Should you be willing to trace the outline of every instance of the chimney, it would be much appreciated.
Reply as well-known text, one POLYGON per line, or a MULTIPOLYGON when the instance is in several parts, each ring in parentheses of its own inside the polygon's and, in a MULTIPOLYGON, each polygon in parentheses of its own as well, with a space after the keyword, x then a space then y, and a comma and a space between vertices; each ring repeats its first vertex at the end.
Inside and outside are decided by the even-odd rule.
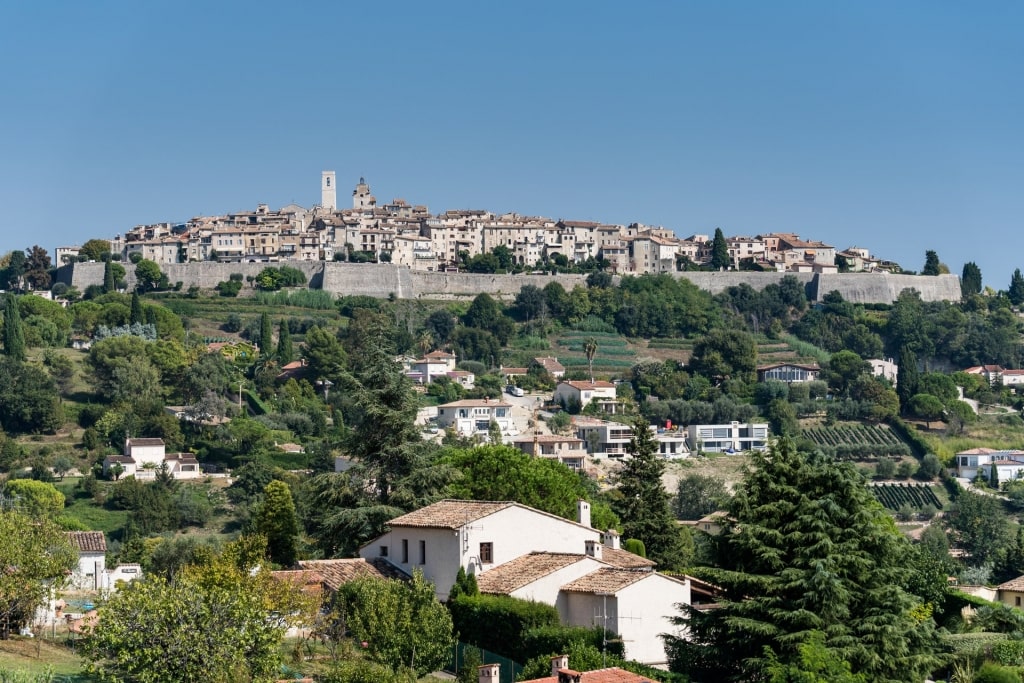
POLYGON ((604 534, 604 545, 609 548, 617 550, 620 549, 620 536, 616 530, 612 529, 608 529, 604 534))
POLYGON ((592 540, 585 540, 585 551, 586 555, 597 560, 602 560, 602 546, 599 542, 592 540))
POLYGON ((591 509, 588 501, 581 499, 577 501, 577 519, 578 523, 584 526, 591 527, 591 509))
POLYGON ((551 677, 558 677, 559 670, 568 668, 569 664, 569 657, 565 654, 551 657, 551 677))
POLYGON ((500 664, 486 664, 478 667, 478 683, 499 683, 500 679, 500 664))

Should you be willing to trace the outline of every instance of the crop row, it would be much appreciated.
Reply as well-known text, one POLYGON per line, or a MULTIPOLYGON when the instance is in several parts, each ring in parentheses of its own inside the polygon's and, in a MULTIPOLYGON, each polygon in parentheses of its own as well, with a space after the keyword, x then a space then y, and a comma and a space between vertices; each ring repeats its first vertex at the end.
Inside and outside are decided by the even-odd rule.
POLYGON ((817 427, 804 430, 805 436, 818 445, 836 446, 848 444, 873 445, 883 446, 900 444, 903 442, 892 431, 879 425, 848 425, 850 426, 817 427))
POLYGON ((885 484, 871 487, 875 496, 884 507, 893 510, 897 510, 906 505, 916 509, 922 508, 927 504, 939 509, 943 506, 931 488, 927 486, 919 486, 908 484, 885 484))

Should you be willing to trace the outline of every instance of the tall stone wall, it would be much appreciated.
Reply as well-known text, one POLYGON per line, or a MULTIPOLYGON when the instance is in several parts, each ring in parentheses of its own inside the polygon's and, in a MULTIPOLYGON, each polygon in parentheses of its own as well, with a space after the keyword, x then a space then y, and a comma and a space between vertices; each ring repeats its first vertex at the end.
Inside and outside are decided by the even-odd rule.
MULTIPOLYGON (((548 282, 557 281, 570 291, 575 285, 585 285, 586 276, 573 274, 549 275, 526 275, 418 272, 392 264, 361 264, 338 262, 289 261, 279 264, 298 268, 306 274, 310 287, 341 295, 364 295, 382 298, 386 297, 440 299, 471 298, 483 292, 502 299, 512 299, 526 283, 543 288, 548 282)), ((676 275, 713 294, 723 292, 729 287, 745 283, 758 291, 790 274, 806 285, 809 299, 815 302, 831 291, 838 291, 845 300, 857 303, 893 303, 904 289, 915 288, 924 301, 958 301, 961 297, 959 278, 954 275, 924 276, 870 273, 831 274, 732 272, 683 272, 676 275)), ((270 263, 238 263, 196 262, 161 266, 171 283, 182 282, 185 288, 195 285, 210 290, 234 273, 255 276, 270 263)), ((103 284, 103 263, 77 263, 59 268, 57 279, 82 291, 91 284, 103 284)), ((135 286, 134 265, 124 262, 129 287, 135 286)))

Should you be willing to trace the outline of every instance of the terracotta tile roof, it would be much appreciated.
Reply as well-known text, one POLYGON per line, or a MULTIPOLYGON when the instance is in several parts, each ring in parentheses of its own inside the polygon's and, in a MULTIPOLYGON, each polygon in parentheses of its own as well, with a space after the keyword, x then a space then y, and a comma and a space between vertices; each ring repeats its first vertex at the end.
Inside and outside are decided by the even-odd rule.
POLYGON ((407 580, 409 576, 383 558, 373 558, 369 560, 361 558, 352 559, 306 560, 298 563, 300 569, 314 571, 321 576, 323 585, 334 592, 342 585, 360 578, 371 578, 407 580))
MULTIPOLYGON (((660 683, 650 677, 626 671, 617 667, 613 667, 580 673, 579 683, 660 683)), ((559 683, 559 679, 556 675, 542 678, 528 680, 523 683, 559 683)))
POLYGON ((654 574, 649 572, 615 568, 601 568, 561 587, 561 591, 585 593, 615 593, 628 586, 654 574))
POLYGON ((143 447, 160 446, 164 446, 164 441, 159 438, 130 438, 127 443, 131 446, 138 446, 143 447))
POLYGON ((438 350, 425 354, 424 357, 430 359, 454 359, 456 356, 443 351, 438 350))
POLYGON ((570 386, 578 390, 588 390, 614 388, 616 387, 613 383, 599 380, 594 382, 584 381, 567 381, 562 383, 570 386))
POLYGON ((298 588, 303 592, 309 594, 315 594, 322 591, 323 577, 321 573, 315 570, 302 569, 300 570, 280 570, 271 572, 271 576, 275 579, 289 583, 298 588))
POLYGON ((72 546, 80 552, 106 552, 107 548, 104 534, 100 531, 74 531, 70 532, 65 532, 72 546))
POLYGON ((538 357, 534 359, 534 363, 542 367, 549 372, 564 372, 565 368, 555 357, 538 357))
POLYGON ((504 375, 522 375, 527 374, 528 369, 524 367, 506 367, 501 369, 501 373, 504 375))
POLYGON ((1024 591, 1024 574, 997 586, 998 590, 1024 591))
POLYGON ((481 593, 506 595, 558 570, 585 559, 587 555, 566 553, 540 552, 532 552, 477 575, 477 582, 481 593))
POLYGON ((625 550, 612 548, 604 546, 601 551, 603 561, 617 568, 624 569, 651 569, 657 564, 653 561, 625 550))
POLYGON ((449 500, 441 501, 398 517, 389 522, 390 526, 439 528, 458 529, 464 525, 514 505, 512 502, 449 500))

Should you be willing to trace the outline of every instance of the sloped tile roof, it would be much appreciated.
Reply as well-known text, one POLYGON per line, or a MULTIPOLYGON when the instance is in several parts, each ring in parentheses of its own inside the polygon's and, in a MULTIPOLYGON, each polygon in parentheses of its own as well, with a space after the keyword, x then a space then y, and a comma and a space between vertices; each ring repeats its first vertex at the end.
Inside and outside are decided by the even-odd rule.
POLYGON ((516 504, 511 502, 448 500, 443 500, 433 504, 398 517, 389 522, 389 526, 420 527, 458 529, 464 525, 516 504))
POLYGON ((361 558, 347 559, 307 560, 297 563, 301 569, 315 571, 322 577, 322 584, 334 592, 344 584, 360 578, 374 578, 407 580, 409 576, 383 558, 373 558, 369 560, 361 558))
POLYGON ((481 593, 506 595, 558 570, 585 559, 588 556, 581 554, 542 552, 532 552, 477 575, 477 582, 481 593))
POLYGON ((106 552, 107 548, 104 534, 100 531, 73 531, 65 533, 72 546, 80 552, 106 552))
POLYGON ((155 446, 164 446, 164 441, 160 438, 132 438, 128 439, 128 443, 132 446, 148 447, 155 446))
POLYGON ((655 575, 651 572, 616 568, 601 568, 561 587, 562 591, 585 593, 615 593, 624 588, 647 577, 655 575))
POLYGON ((1002 590, 1019 591, 1024 592, 1024 575, 1017 577, 997 586, 997 590, 1002 590))
POLYGON ((653 561, 622 549, 615 549, 604 546, 601 551, 603 561, 615 567, 623 569, 651 569, 657 564, 653 561))
MULTIPOLYGON (((613 667, 581 673, 578 683, 660 683, 650 677, 626 671, 617 667, 613 667)), ((556 675, 542 678, 528 680, 523 683, 560 683, 556 675)))

